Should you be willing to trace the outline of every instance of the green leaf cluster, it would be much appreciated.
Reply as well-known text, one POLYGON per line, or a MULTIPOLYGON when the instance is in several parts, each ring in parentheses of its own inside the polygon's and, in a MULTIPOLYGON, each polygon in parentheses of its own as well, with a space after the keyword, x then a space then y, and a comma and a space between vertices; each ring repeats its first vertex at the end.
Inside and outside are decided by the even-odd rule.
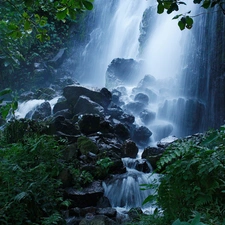
MULTIPOLYGON (((161 14, 166 11, 169 15, 170 14, 173 12, 179 11, 179 6, 181 5, 185 5, 187 4, 183 1, 175 0, 157 0, 158 5, 157 6, 157 13, 160 14, 161 14)), ((178 19, 179 17, 178 25, 180 29, 180 30, 184 30, 185 28, 190 29, 192 28, 193 24, 193 19, 189 16, 186 15, 191 13, 191 11, 186 12, 188 13, 183 14, 179 14, 172 18, 174 19, 178 19)), ((222 12, 224 13, 223 2, 222 0, 193 0, 193 3, 196 4, 200 4, 201 6, 202 7, 206 9, 216 7, 214 6, 219 6, 222 12)))
POLYGON ((23 143, 19 142, 10 145, 6 145, 0 149, 0 180, 1 184, 0 197, 0 218, 1 224, 61 224, 65 224, 59 211, 59 207, 61 200, 61 194, 59 190, 59 187, 61 183, 57 178, 62 168, 62 165, 59 160, 61 156, 61 151, 57 143, 54 139, 55 138, 45 135, 30 138, 26 138, 23 143))
POLYGON ((96 162, 96 177, 99 179, 103 179, 107 177, 109 173, 110 168, 112 167, 114 163, 113 162, 109 157, 105 157, 100 159, 96 162))
POLYGON ((157 203, 159 207, 163 210, 165 216, 169 221, 177 219, 187 220, 193 211, 197 211, 202 215, 204 220, 209 224, 215 224, 210 222, 210 218, 216 218, 217 224, 222 224, 223 219, 225 216, 225 159, 225 128, 222 126, 220 130, 212 130, 203 135, 199 136, 198 138, 194 137, 176 141, 168 147, 158 163, 158 169, 163 171, 163 175, 160 179, 160 184, 158 188, 157 203))
POLYGON ((14 117, 15 115, 15 111, 17 110, 18 106, 18 102, 16 96, 15 97, 12 93, 12 90, 9 88, 7 88, 1 91, 0 92, 0 114, 3 119, 6 120, 7 116, 11 113, 14 117), (4 98, 6 95, 10 95, 11 99, 10 101, 5 101, 4 103, 4 98))
MULTIPOLYGON (((1 1, 0 14, 0 38, 1 42, 0 49, 0 78, 1 82, 0 87, 2 89, 9 87, 13 89, 21 87, 21 84, 30 82, 35 79, 35 74, 32 74, 34 62, 40 62, 44 60, 48 60, 54 57, 60 48, 64 48, 65 43, 64 38, 68 39, 69 31, 68 24, 75 22, 79 19, 79 15, 87 10, 91 10, 93 7, 93 0, 72 0, 68 1, 62 0, 52 1, 50 0, 46 1, 40 0, 36 1, 30 0, 9 0, 5 1, 1 1)), ((50 74, 51 70, 46 73, 50 74)))

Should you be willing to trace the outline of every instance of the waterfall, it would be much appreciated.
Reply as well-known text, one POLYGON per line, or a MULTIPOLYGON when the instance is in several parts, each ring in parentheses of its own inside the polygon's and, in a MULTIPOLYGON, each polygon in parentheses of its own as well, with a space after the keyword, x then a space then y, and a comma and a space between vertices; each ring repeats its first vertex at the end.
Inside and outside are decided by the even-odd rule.
MULTIPOLYGON (((80 83, 100 87, 106 86, 112 91, 116 89, 121 95, 121 107, 129 113, 134 114, 136 123, 148 127, 152 132, 152 143, 170 135, 181 137, 203 131, 210 126, 220 125, 224 118, 225 104, 225 98, 220 93, 224 88, 225 84, 223 59, 225 46, 222 41, 225 26, 217 14, 209 15, 205 17, 195 18, 194 29, 180 31, 176 20, 172 20, 174 15, 157 15, 156 2, 152 0, 113 0, 105 2, 104 0, 95 0, 95 6, 94 11, 90 13, 89 18, 94 21, 91 25, 89 38, 82 52, 82 56, 80 60, 79 75, 78 79, 80 83), (124 61, 115 59, 130 59, 129 63, 134 63, 135 73, 135 83, 129 81, 133 78, 127 76, 117 88, 116 78, 112 76, 110 83, 106 78, 107 73, 111 73, 114 65, 124 61), (147 95, 149 100, 145 102, 144 108, 132 111, 127 103, 135 102, 139 93, 147 95), (219 96, 224 106, 214 100, 214 95, 219 96), (213 48, 219 50, 219 56, 215 54, 213 48), (223 67, 219 67, 215 59, 220 61, 223 67), (218 38, 217 31, 221 34, 218 38), (146 120, 145 116, 151 119, 146 120), (216 30, 215 34, 212 30, 216 30)), ((133 193, 137 193, 140 182, 150 182, 146 175, 127 166, 127 175, 118 176, 105 183, 105 190, 114 207, 135 207, 140 206, 141 202, 146 194, 134 196, 131 192, 127 197, 125 187, 129 186, 133 193), (133 205, 134 201, 138 204, 133 205)), ((188 5, 178 13, 184 13, 191 9, 192 15, 199 12, 194 5, 188 5)), ((77 74, 76 68, 73 73, 77 74)))
POLYGON ((99 86, 97 87, 105 86, 105 73, 110 62, 115 58, 121 57, 122 58, 136 58, 138 54, 139 42, 138 43, 139 33, 139 27, 142 19, 142 15, 147 6, 150 5, 150 1, 136 1, 132 0, 114 1, 107 1, 107 3, 103 0, 96 0, 94 10, 91 14, 91 20, 95 21, 92 27, 88 42, 86 45, 82 54, 81 69, 82 67, 80 82, 94 86, 99 86))
MULTIPOLYGON (((112 90, 114 87, 107 83, 106 77, 107 69, 112 61, 119 58, 126 59, 132 59, 142 63, 135 75, 137 80, 141 80, 147 73, 153 76, 156 81, 155 85, 151 87, 145 87, 145 90, 140 90, 140 92, 145 92, 146 88, 148 89, 148 95, 151 101, 144 107, 149 112, 156 115, 155 120, 148 124, 144 122, 140 122, 140 116, 136 115, 136 122, 148 127, 153 133, 152 140, 157 141, 169 135, 174 135, 179 137, 197 132, 202 123, 201 118, 204 111, 204 104, 200 101, 187 98, 184 90, 184 86, 179 86, 183 82, 181 78, 183 73, 185 61, 184 59, 184 52, 188 52, 189 46, 188 40, 192 34, 189 30, 180 31, 176 20, 172 20, 175 14, 167 14, 157 15, 156 2, 152 0, 147 1, 127 0, 108 1, 107 4, 102 0, 96 0, 94 10, 89 16, 89 22, 94 21, 91 26, 89 38, 83 50, 79 69, 79 73, 75 70, 74 74, 80 74, 78 79, 81 84, 100 87, 105 86, 112 90), (152 95, 156 96, 154 100, 151 100, 152 95), (195 114, 193 120, 193 113, 195 114)), ((194 6, 190 5, 180 9, 180 14, 190 9, 194 10, 194 6)), ((133 102, 132 95, 123 97, 133 102)), ((126 80, 127 86, 131 78, 128 76, 126 80)))
POLYGON ((142 205, 143 201, 150 195, 155 193, 153 189, 140 190, 142 184, 149 184, 158 182, 158 175, 152 173, 151 165, 149 163, 148 166, 149 171, 147 174, 136 169, 142 164, 144 160, 139 159, 123 158, 123 162, 126 167, 127 172, 123 174, 114 175, 114 177, 104 182, 103 186, 105 190, 105 196, 107 196, 111 203, 114 208, 115 206, 118 210, 123 211, 129 210, 131 208, 141 207, 147 213, 153 213, 155 208, 149 203, 143 206, 142 205))

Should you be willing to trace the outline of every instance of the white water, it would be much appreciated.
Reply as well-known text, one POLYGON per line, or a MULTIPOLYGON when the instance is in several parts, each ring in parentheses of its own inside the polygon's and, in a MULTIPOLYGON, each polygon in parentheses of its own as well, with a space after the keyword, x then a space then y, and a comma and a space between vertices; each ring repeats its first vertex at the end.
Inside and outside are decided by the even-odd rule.
MULTIPOLYGON (((154 28, 150 34, 146 45, 141 53, 139 51, 140 48, 138 39, 140 35, 140 28, 143 14, 148 7, 157 5, 155 0, 119 0, 113 1, 95 0, 94 18, 96 22, 90 36, 90 40, 87 44, 83 52, 83 66, 84 70, 82 79, 80 80, 81 84, 86 84, 99 87, 105 86, 105 74, 108 66, 114 58, 120 58, 140 60, 144 60, 144 65, 138 74, 140 80, 147 74, 153 75, 156 79, 156 85, 150 88, 157 96, 157 101, 148 103, 145 108, 157 114, 155 120, 146 126, 153 131, 153 137, 152 141, 158 140, 170 135, 178 135, 182 131, 174 123, 174 107, 177 107, 177 99, 180 91, 179 82, 179 77, 182 73, 183 63, 183 52, 188 50, 188 40, 189 30, 180 31, 176 20, 171 20, 174 15, 156 15, 151 22, 154 28), (158 110, 163 108, 164 103, 167 99, 171 102, 166 109, 166 113, 161 110, 161 116, 158 116, 158 110), (167 118, 173 118, 172 122, 167 118), (166 128, 169 132, 165 133, 166 128), (168 117, 163 117, 164 114, 168 117)), ((127 173, 122 175, 118 175, 104 184, 105 194, 109 199, 114 207, 121 207, 127 209, 134 207, 141 207, 143 201, 152 191, 140 191, 140 184, 145 183, 151 183, 155 177, 148 178, 153 173, 145 173, 137 171, 133 168, 127 167, 127 173)), ((130 91, 131 87, 126 87, 128 95, 122 97, 125 102, 133 101, 133 97, 130 91)), ((138 116, 136 116, 136 124, 144 125, 138 116)), ((178 108, 176 109, 181 111, 185 109, 178 108)), ((189 6, 184 11, 190 10, 189 6)))
MULTIPOLYGON (((46 101, 43 99, 34 99, 32 100, 31 100, 23 102, 19 102, 19 105, 17 111, 16 109, 15 115, 17 119, 24 118, 26 117, 27 113, 31 112, 32 111, 44 102, 46 101)), ((49 101, 49 102, 51 106, 51 108, 52 110, 54 106, 57 102, 59 98, 60 97, 56 97, 49 101)), ((32 114, 31 115, 32 117, 32 114)))

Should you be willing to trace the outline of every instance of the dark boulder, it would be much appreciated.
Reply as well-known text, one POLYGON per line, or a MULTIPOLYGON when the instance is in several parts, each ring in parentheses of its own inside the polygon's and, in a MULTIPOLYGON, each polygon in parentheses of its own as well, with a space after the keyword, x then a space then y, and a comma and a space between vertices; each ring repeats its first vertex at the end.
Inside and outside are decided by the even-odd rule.
POLYGON ((113 59, 113 60, 108 67, 107 71, 106 72, 106 87, 110 89, 112 89, 117 86, 125 84, 128 85, 132 85, 136 84, 138 80, 138 76, 136 75, 140 74, 140 73, 142 62, 135 61, 134 59, 129 59, 119 58, 115 58, 117 59, 113 59))
POLYGON ((158 160, 159 160, 162 155, 164 151, 164 149, 163 148, 155 147, 151 147, 149 146, 145 148, 143 152, 141 157, 144 159, 147 159, 151 165, 153 169, 156 169, 157 165, 156 164, 158 160))
POLYGON ((57 95, 56 91, 52 88, 42 88, 38 89, 35 93, 35 97, 33 98, 37 99, 41 99, 50 100, 57 96, 57 95))
POLYGON ((75 207, 80 207, 82 208, 92 206, 96 206, 101 197, 103 197, 104 193, 104 190, 100 181, 95 181, 87 187, 82 189, 83 190, 77 190, 73 188, 68 188, 64 190, 64 197, 72 200, 72 206, 75 207))
POLYGON ((129 131, 128 127, 121 123, 119 123, 115 125, 114 130, 115 134, 122 140, 125 140, 129 138, 130 136, 130 129, 129 131))
POLYGON ((70 105, 75 106, 76 103, 80 96, 85 96, 89 98, 90 98, 90 100, 97 103, 103 107, 103 108, 107 108, 111 102, 111 98, 109 93, 104 89, 102 92, 94 91, 78 85, 69 85, 63 89, 63 94, 67 100, 70 105))
POLYGON ((65 134, 72 135, 79 135, 80 133, 79 129, 73 124, 71 120, 65 118, 64 116, 60 115, 55 117, 49 122, 49 133, 52 134, 58 134, 56 133, 61 132, 65 134))
POLYGON ((132 94, 137 95, 135 94, 142 93, 143 93, 147 95, 148 97, 148 101, 149 103, 153 103, 156 102, 156 101, 158 97, 156 93, 154 93, 156 92, 148 88, 147 88, 136 87, 132 89, 132 94))
POLYGON ((148 88, 155 85, 156 81, 155 77, 151 75, 147 74, 149 75, 145 75, 143 79, 138 83, 137 87, 142 88, 148 88))
POLYGON ((80 96, 77 101, 73 109, 73 113, 76 115, 89 114, 94 114, 98 115, 103 116, 104 112, 104 108, 99 104, 93 101, 89 98, 85 96, 80 96))
POLYGON ((130 102, 124 106, 123 107, 124 111, 128 113, 128 114, 132 114, 137 115, 144 109, 146 105, 140 102, 130 102))
POLYGON ((145 146, 149 143, 150 140, 150 136, 152 135, 152 133, 148 128, 144 126, 139 126, 141 127, 135 127, 133 131, 132 140, 133 140, 138 144, 136 145, 145 146))
POLYGON ((139 93, 135 95, 134 100, 135 101, 142 103, 146 105, 149 103, 149 98, 146 94, 142 93, 139 93))
POLYGON ((99 215, 87 214, 85 218, 81 220, 82 221, 78 224, 81 225, 117 225, 118 223, 108 217, 104 215, 99 215))
POLYGON ((78 122, 79 127, 81 132, 84 134, 88 135, 89 134, 97 132, 100 130, 100 116, 98 115, 90 114, 86 114, 82 116, 81 117, 78 122))
POLYGON ((135 117, 134 116, 129 114, 123 113, 119 119, 120 121, 126 124, 130 125, 134 123, 135 119, 135 117))
POLYGON ((148 110, 144 109, 140 114, 139 116, 142 122, 146 125, 147 125, 153 121, 154 121, 156 117, 156 113, 154 112, 152 112, 148 110))
POLYGON ((130 140, 126 140, 123 145, 122 148, 122 157, 125 157, 136 158, 138 152, 138 148, 134 142, 130 140))
POLYGON ((51 106, 49 102, 46 101, 42 103, 38 106, 34 110, 32 114, 32 119, 37 120, 42 120, 51 115, 51 106))
POLYGON ((59 111, 67 109, 69 109, 69 105, 68 102, 62 99, 61 99, 54 105, 53 110, 53 114, 54 114, 59 111))
POLYGON ((123 103, 120 102, 120 98, 122 95, 123 94, 119 91, 115 89, 113 89, 112 92, 112 102, 116 104, 116 105, 120 105, 123 103))
POLYGON ((31 91, 28 91, 21 93, 19 97, 19 100, 22 101, 26 101, 31 100, 35 98, 35 93, 31 91))

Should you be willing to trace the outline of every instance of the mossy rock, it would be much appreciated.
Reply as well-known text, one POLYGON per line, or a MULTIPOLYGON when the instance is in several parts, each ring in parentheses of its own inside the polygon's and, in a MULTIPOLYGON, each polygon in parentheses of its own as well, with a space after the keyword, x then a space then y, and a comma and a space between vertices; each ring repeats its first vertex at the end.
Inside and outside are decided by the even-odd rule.
POLYGON ((97 145, 91 140, 87 137, 83 136, 82 136, 78 138, 77 141, 77 145, 82 155, 86 155, 89 152, 93 152, 91 153, 97 154, 99 151, 97 145))

